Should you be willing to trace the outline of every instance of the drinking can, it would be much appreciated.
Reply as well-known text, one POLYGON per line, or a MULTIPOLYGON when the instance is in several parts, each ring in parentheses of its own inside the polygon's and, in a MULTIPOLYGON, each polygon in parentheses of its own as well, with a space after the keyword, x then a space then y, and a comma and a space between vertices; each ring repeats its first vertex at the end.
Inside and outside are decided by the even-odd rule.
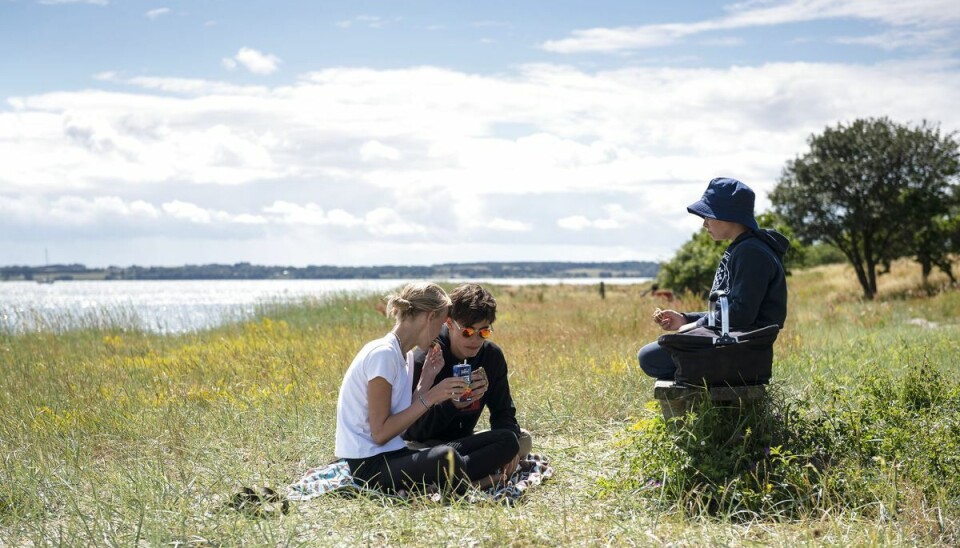
POLYGON ((473 399, 471 396, 472 390, 470 389, 472 366, 465 361, 463 363, 455 364, 453 367, 453 376, 463 378, 467 385, 467 388, 459 400, 459 402, 469 402, 473 399))

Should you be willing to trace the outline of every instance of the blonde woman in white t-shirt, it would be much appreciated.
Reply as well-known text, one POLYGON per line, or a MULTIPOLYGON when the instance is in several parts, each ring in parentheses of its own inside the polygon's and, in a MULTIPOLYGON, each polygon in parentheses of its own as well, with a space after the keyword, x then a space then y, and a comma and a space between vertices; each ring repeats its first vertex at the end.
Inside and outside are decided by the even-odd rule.
POLYGON ((509 430, 490 430, 459 441, 455 446, 441 445, 420 451, 408 449, 400 435, 432 406, 461 396, 467 386, 461 377, 449 377, 433 385, 436 376, 444 364, 439 347, 434 346, 428 353, 417 390, 412 390, 411 382, 413 365, 411 349, 430 347, 448 316, 451 302, 445 291, 434 283, 419 282, 406 285, 399 293, 388 298, 386 313, 397 321, 392 331, 382 338, 367 343, 354 359, 344 376, 337 407, 336 456, 347 460, 355 480, 386 492, 417 489, 433 484, 443 489, 451 488, 461 492, 469 483, 484 488, 505 478, 502 468, 518 453, 519 446, 516 436, 509 430))

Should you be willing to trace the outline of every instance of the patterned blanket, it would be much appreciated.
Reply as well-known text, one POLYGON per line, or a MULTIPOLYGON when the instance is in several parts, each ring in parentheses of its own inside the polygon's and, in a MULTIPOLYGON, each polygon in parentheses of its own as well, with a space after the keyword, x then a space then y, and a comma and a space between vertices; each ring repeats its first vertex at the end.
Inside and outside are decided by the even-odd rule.
MULTIPOLYGON (((325 466, 309 470, 300 480, 290 485, 288 489, 287 499, 293 501, 306 501, 328 493, 350 493, 371 492, 383 497, 383 492, 371 490, 355 482, 351 476, 348 464, 343 460, 339 460, 325 466)), ((535 454, 531 454, 520 461, 517 469, 506 482, 482 491, 472 491, 466 498, 471 502, 489 501, 510 504, 516 504, 527 491, 553 476, 554 471, 545 457, 535 454)), ((440 501, 440 493, 434 493, 431 498, 440 501)), ((406 498, 403 494, 398 496, 406 498)))

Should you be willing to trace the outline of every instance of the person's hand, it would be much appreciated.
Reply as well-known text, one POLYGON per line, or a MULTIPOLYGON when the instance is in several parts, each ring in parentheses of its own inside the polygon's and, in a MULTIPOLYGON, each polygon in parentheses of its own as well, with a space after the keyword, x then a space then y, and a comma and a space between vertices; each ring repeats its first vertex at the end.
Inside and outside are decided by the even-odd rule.
POLYGON ((681 314, 673 310, 662 310, 657 308, 653 315, 653 320, 664 330, 675 331, 685 324, 685 318, 681 314))
POLYGON ((449 377, 442 380, 430 389, 427 393, 425 397, 432 406, 445 401, 460 398, 467 387, 462 377, 449 377))
POLYGON ((463 409, 469 407, 475 402, 480 400, 486 392, 489 386, 488 380, 484 369, 481 367, 471 372, 471 383, 470 385, 471 393, 467 396, 471 398, 471 401, 460 402, 455 400, 451 403, 458 409, 463 409))
POLYGON ((439 343, 434 342, 430 347, 426 354, 425 360, 421 371, 420 382, 420 386, 432 386, 436 376, 444 366, 444 362, 442 350, 439 343))
POLYGON ((503 476, 501 481, 505 482, 509 480, 516 471, 518 467, 520 458, 519 452, 509 463, 503 467, 503 476))
POLYGON ((474 482, 474 486, 480 489, 485 489, 498 486, 507 482, 517 469, 520 457, 519 452, 514 458, 503 467, 492 474, 483 478, 476 482, 474 482))

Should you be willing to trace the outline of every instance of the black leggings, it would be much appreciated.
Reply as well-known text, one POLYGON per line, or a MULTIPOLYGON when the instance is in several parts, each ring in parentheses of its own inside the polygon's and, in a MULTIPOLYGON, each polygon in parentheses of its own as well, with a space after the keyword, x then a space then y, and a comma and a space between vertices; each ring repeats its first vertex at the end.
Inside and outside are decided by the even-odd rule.
POLYGON ((476 481, 494 474, 519 453, 519 443, 515 434, 508 430, 490 430, 420 451, 405 448, 359 459, 346 459, 356 482, 387 492, 394 492, 400 489, 420 489, 434 483, 442 490, 452 489, 463 493, 469 481, 476 481))

